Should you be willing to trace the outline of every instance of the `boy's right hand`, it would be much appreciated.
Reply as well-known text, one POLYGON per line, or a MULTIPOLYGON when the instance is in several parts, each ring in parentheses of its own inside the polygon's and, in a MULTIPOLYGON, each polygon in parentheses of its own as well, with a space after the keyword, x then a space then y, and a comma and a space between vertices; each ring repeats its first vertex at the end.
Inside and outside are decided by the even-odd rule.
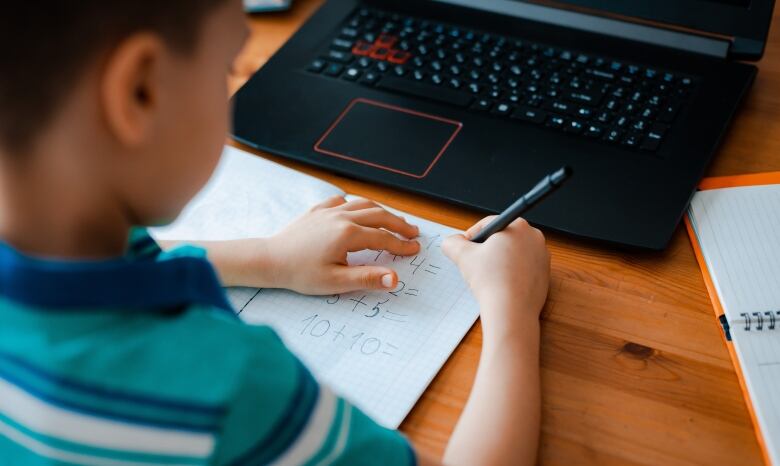
POLYGON ((486 331, 503 328, 510 328, 528 322, 528 318, 537 319, 546 299, 549 286, 550 258, 542 233, 522 219, 517 220, 504 230, 491 236, 488 240, 481 244, 469 241, 495 217, 487 217, 473 226, 463 235, 455 235, 446 239, 442 245, 443 251, 457 265, 481 305, 483 325, 486 331))

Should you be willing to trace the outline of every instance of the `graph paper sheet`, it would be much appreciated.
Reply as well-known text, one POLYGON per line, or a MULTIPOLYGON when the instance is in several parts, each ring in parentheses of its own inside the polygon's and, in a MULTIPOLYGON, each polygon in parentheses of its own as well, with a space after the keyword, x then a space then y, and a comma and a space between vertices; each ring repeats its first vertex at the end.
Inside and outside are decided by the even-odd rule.
POLYGON ((399 283, 396 289, 389 291, 364 291, 339 295, 317 297, 305 296, 283 290, 230 290, 229 296, 244 321, 255 324, 266 324, 276 329, 289 348, 310 367, 321 382, 327 384, 385 426, 395 428, 400 424, 478 316, 478 307, 457 269, 440 251, 441 239, 456 231, 421 219, 406 216, 421 227, 422 251, 416 256, 400 257, 381 251, 363 251, 349 256, 351 265, 378 264, 392 266, 399 274, 399 283))
MULTIPOLYGON (((441 253, 441 240, 457 230, 404 214, 407 219, 420 227, 422 249, 417 256, 402 257, 379 251, 366 251, 350 254, 349 262, 354 265, 366 264, 389 265, 397 271, 400 280, 397 288, 390 291, 370 291, 331 296, 310 297, 283 290, 236 288, 228 289, 228 297, 246 323, 269 325, 277 331, 291 350, 306 364, 321 383, 328 385, 383 425, 394 429, 400 424, 478 316, 478 307, 456 267, 441 253)), ((150 231, 157 239, 178 240, 213 240, 246 238, 273 234, 313 205, 335 194, 344 194, 337 187, 233 148, 226 149, 215 175, 174 224, 150 231)))

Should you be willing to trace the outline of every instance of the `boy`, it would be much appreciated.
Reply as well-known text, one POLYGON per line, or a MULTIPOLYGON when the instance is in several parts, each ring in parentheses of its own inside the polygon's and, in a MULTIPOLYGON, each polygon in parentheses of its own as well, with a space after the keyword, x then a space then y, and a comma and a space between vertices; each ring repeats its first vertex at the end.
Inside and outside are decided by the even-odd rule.
MULTIPOLYGON (((368 201, 327 200, 275 237, 206 245, 213 269, 200 248, 185 246, 163 252, 139 226, 171 220, 208 179, 222 149, 228 113, 224 76, 247 34, 239 0, 143 1, 139 0, 18 2, 0 18, 0 371, 0 464, 440 464, 414 450, 400 433, 383 428, 315 381, 269 328, 243 325, 227 304, 220 284, 291 288, 302 293, 329 294, 364 288, 393 288, 398 280, 392 269, 347 266, 346 252, 370 248, 408 255, 418 251, 417 228, 368 201)), ((549 260, 542 235, 522 220, 479 246, 466 240, 485 224, 485 219, 464 234, 447 239, 443 250, 456 262, 481 305, 484 345, 473 391, 443 458, 445 464, 531 464, 535 459, 539 423, 538 316, 548 288, 549 260)))

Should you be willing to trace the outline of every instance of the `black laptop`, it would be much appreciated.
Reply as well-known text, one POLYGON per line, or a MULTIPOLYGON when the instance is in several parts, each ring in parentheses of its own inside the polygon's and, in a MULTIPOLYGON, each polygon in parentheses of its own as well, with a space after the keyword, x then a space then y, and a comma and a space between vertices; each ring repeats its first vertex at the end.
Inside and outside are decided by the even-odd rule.
POLYGON ((350 176, 419 193, 486 212, 501 212, 545 175, 567 164, 575 173, 564 187, 527 213, 528 221, 548 229, 621 245, 658 250, 665 247, 758 70, 739 60, 757 60, 762 56, 775 0, 577 0, 539 3, 509 0, 329 0, 234 97, 234 138, 250 146, 350 176))

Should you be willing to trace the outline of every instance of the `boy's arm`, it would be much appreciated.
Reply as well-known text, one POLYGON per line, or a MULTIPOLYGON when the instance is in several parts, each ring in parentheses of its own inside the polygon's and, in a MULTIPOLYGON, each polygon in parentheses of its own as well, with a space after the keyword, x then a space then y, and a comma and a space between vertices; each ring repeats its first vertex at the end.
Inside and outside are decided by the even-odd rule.
MULTIPOLYGON (((194 245, 205 249, 209 260, 218 274, 220 281, 224 286, 238 286, 242 283, 247 281, 245 277, 252 275, 252 286, 258 288, 267 288, 274 287, 277 280, 274 275, 275 270, 268 252, 269 245, 267 238, 256 238, 226 241, 187 241, 186 244, 194 245)), ((161 248, 169 250, 184 242, 163 240, 158 242, 161 248)))
MULTIPOLYGON (((486 333, 476 379, 464 410, 449 441, 442 462, 417 450, 418 465, 422 466, 499 465, 534 465, 539 437, 540 411, 539 348, 539 320, 533 319, 516 334, 503 336, 486 333)), ((502 306, 509 312, 523 312, 512 304, 497 301, 493 303, 486 302, 485 306, 502 306)))
POLYGON ((448 238, 443 245, 444 252, 457 264, 480 304, 483 339, 483 346, 476 379, 463 413, 448 444, 444 459, 445 465, 530 465, 535 463, 539 436, 540 412, 539 346, 540 342, 539 314, 546 298, 549 284, 550 259, 542 234, 521 219, 479 245, 468 240, 493 218, 488 217, 464 234, 448 238))
MULTIPOLYGON (((394 269, 378 266, 349 267, 346 254, 367 249, 384 250, 390 253, 405 256, 418 253, 420 245, 414 239, 419 233, 419 229, 373 202, 363 199, 348 202, 342 197, 333 197, 312 209, 272 237, 227 241, 189 242, 206 248, 209 260, 214 264, 223 285, 263 288, 284 288, 307 294, 334 294, 363 289, 394 289, 398 279, 394 269)), ((173 247, 176 242, 159 242, 163 248, 173 247)))
MULTIPOLYGON (((498 465, 531 465, 535 463, 539 434, 540 412, 539 339, 539 322, 535 319, 512 335, 493 335, 485 333, 478 371, 469 399, 450 439, 443 462, 448 465, 477 465, 481 464, 498 465)), ((489 306, 503 306, 511 312, 523 312, 508 303, 485 303, 489 306)))

